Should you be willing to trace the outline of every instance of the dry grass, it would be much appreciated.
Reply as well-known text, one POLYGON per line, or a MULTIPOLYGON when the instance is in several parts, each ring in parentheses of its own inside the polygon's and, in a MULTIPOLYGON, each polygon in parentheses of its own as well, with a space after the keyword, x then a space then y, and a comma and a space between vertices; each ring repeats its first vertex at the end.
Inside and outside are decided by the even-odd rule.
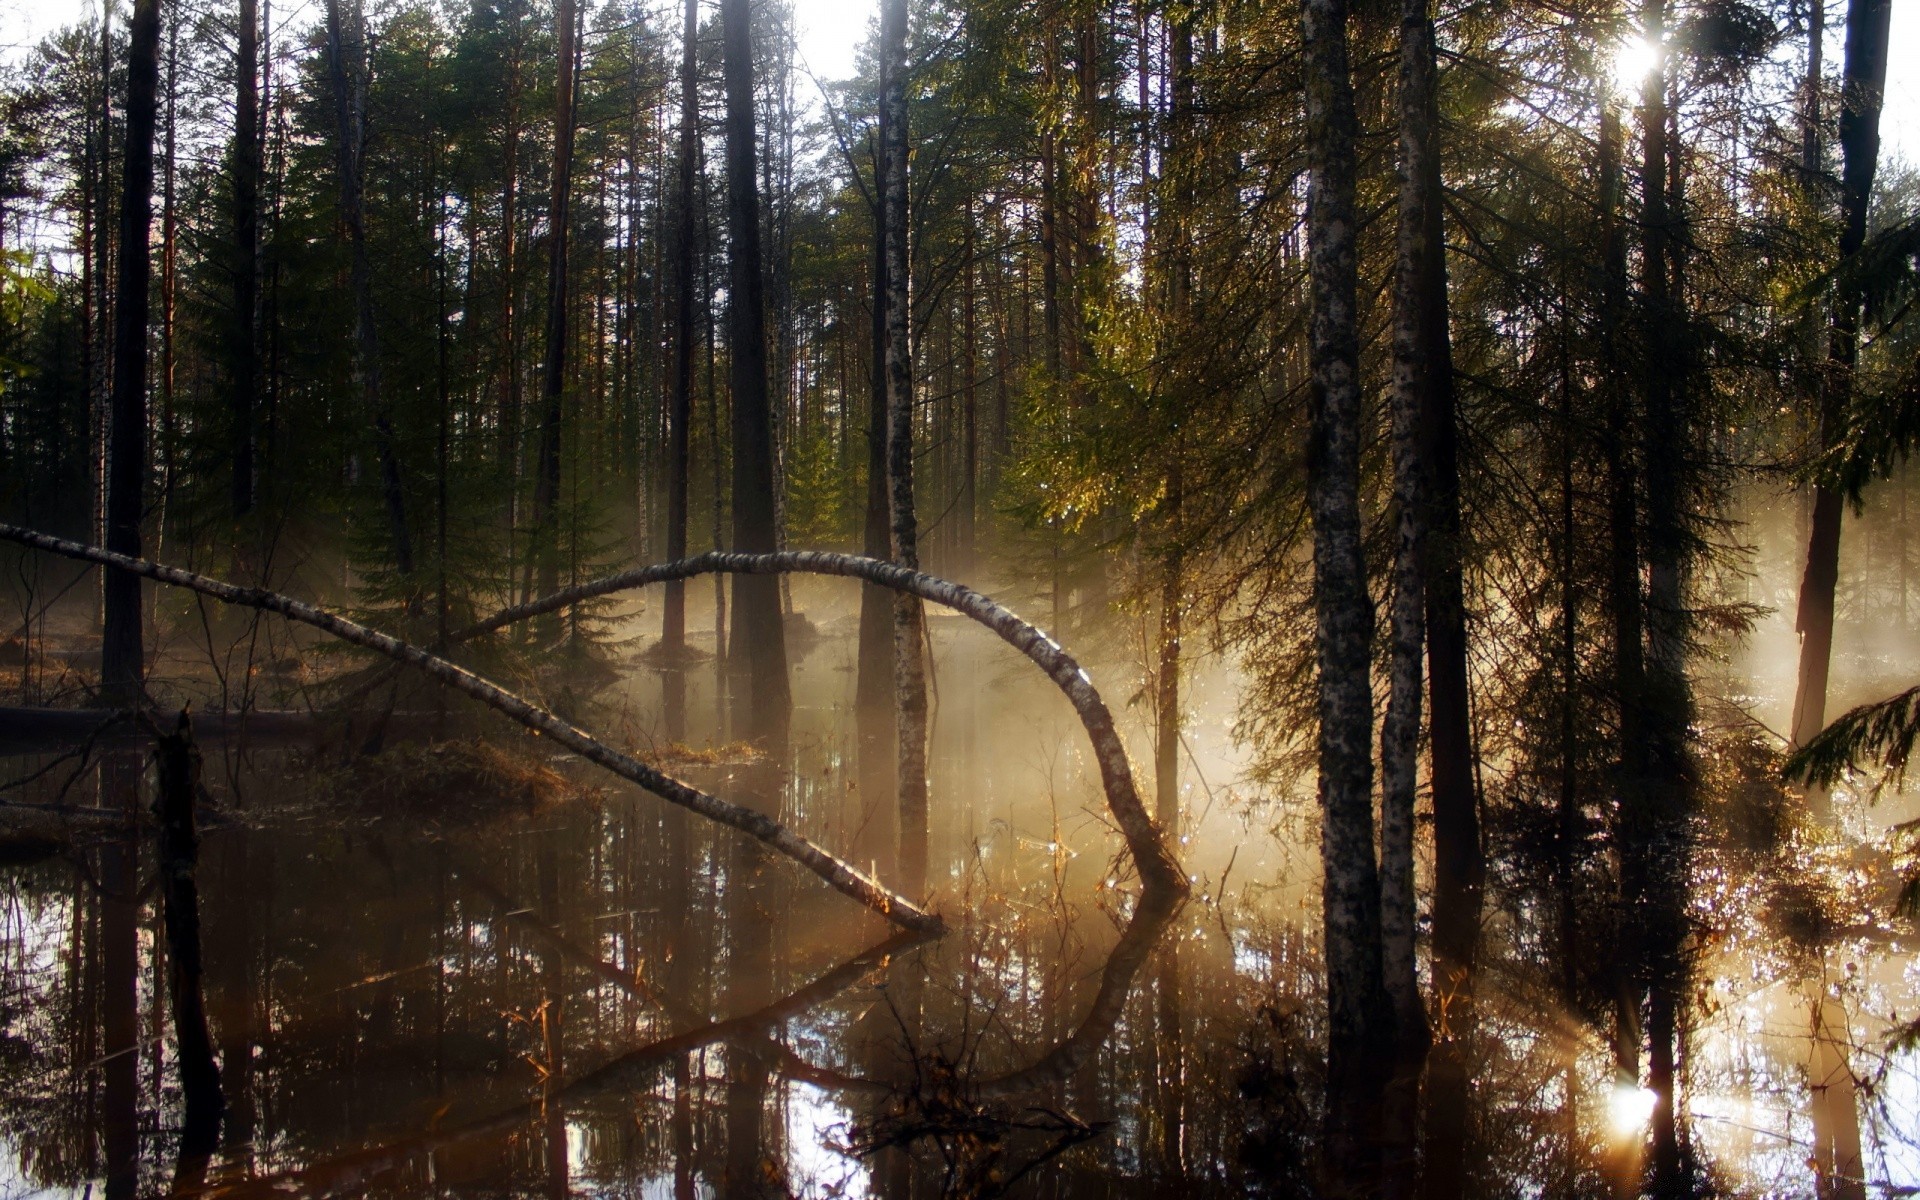
POLYGON ((559 805, 600 797, 600 790, 579 784, 544 763, 478 739, 423 744, 401 743, 378 755, 357 757, 351 763, 315 777, 312 798, 315 809, 360 819, 413 821, 452 827, 470 827, 529 817, 559 805))

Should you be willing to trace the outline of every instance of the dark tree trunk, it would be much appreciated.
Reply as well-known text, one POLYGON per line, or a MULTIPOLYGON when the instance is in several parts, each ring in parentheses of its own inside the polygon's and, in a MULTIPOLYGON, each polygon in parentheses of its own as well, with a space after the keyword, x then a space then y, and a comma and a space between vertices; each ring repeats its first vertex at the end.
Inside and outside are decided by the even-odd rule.
POLYGON ((239 0, 238 41, 235 68, 235 122, 232 154, 234 247, 229 418, 230 503, 234 516, 245 516, 254 506, 255 413, 258 388, 257 341, 258 287, 258 199, 261 164, 260 127, 258 113, 258 21, 257 0, 239 0))
POLYGON ((379 342, 372 298, 372 270, 366 243, 364 201, 365 99, 371 67, 363 12, 358 0, 349 0, 352 9, 343 14, 340 0, 327 0, 327 55, 336 127, 341 213, 351 248, 351 283, 355 316, 353 368, 367 416, 373 427, 394 563, 402 577, 413 576, 414 558, 394 433, 382 390, 379 342))
MULTIPOLYGON (((908 8, 905 0, 883 0, 880 56, 885 66, 882 104, 886 123, 883 152, 887 319, 888 478, 892 560, 910 569, 918 569, 917 522, 914 505, 913 395, 910 356, 908 138, 906 87, 906 43, 908 8)), ((928 850, 927 741, 928 704, 926 680, 924 610, 918 597, 899 594, 894 599, 894 651, 900 863, 904 891, 918 897, 925 888, 928 850)))
POLYGON ((1400 25, 1399 120, 1400 157, 1396 266, 1393 284, 1393 363, 1390 411, 1393 499, 1398 519, 1389 611, 1388 700, 1381 733, 1381 904, 1383 980, 1395 1023, 1395 1062, 1382 1133, 1385 1192, 1388 1196, 1412 1196, 1417 1178, 1419 1087, 1429 1036, 1417 979, 1414 810, 1417 792, 1425 629, 1424 559, 1428 511, 1423 415, 1435 385, 1426 307, 1445 292, 1428 284, 1427 275, 1440 268, 1441 247, 1428 245, 1440 226, 1427 212, 1440 201, 1428 178, 1437 179, 1433 26, 1426 0, 1403 0, 1400 25))
MULTIPOLYGON (((1853 0, 1849 3, 1839 138, 1842 156, 1842 221, 1839 256, 1842 263, 1855 255, 1864 243, 1868 210, 1878 158, 1880 117, 1887 69, 1891 0, 1853 0)), ((1835 489, 1822 486, 1815 489, 1812 523, 1796 621, 1802 639, 1792 729, 1793 746, 1802 746, 1824 727, 1833 631, 1844 497, 1835 489)), ((1858 350, 1859 300, 1835 295, 1832 305, 1827 369, 1821 390, 1819 422, 1822 447, 1830 449, 1843 434, 1858 350)), ((1816 789, 1810 798, 1824 811, 1826 797, 1816 789)), ((1806 135, 1817 165, 1817 133, 1806 135)))
POLYGON ((1441 178, 1434 96, 1434 28, 1425 6, 1418 15, 1428 147, 1417 182, 1422 195, 1420 218, 1424 226, 1418 324, 1425 370, 1420 434, 1428 493, 1424 580, 1429 710, 1429 768, 1433 826, 1432 973, 1433 1009, 1439 1021, 1429 1068, 1425 1111, 1423 1188, 1429 1200, 1450 1199, 1467 1191, 1472 1108, 1469 1050, 1485 870, 1475 778, 1476 749, 1471 725, 1456 408, 1450 337, 1441 178))
MULTIPOLYGON (((733 462, 732 480, 733 548, 747 553, 775 550, 777 539, 772 423, 767 380, 765 317, 755 139, 751 18, 748 0, 721 0, 726 98, 729 283, 728 303, 733 462)), ((734 653, 744 649, 751 682, 746 699, 752 737, 784 742, 791 706, 779 579, 771 576, 743 576, 734 581, 734 653)))
MULTIPOLYGON (((1633 907, 1641 924, 1647 1003, 1648 1085, 1657 1097, 1651 1118, 1653 1193, 1674 1198, 1687 1194, 1680 1149, 1676 1059, 1687 981, 1682 947, 1690 858, 1686 829, 1692 798, 1688 738, 1693 705, 1687 670, 1686 576, 1690 559, 1687 478, 1692 440, 1686 346, 1681 340, 1686 317, 1684 296, 1674 280, 1678 240, 1670 191, 1675 164, 1668 93, 1669 74, 1664 64, 1650 74, 1642 92, 1642 271, 1645 362, 1642 454, 1646 473, 1645 557, 1647 586, 1645 707, 1648 762, 1641 810, 1630 817, 1630 852, 1645 858, 1643 902, 1633 907)), ((1650 41, 1658 44, 1667 26, 1667 0, 1647 0, 1641 19, 1650 41)))
POLYGON ((156 747, 156 811, 160 828, 158 853, 169 969, 169 1001, 173 1016, 176 1056, 184 1100, 184 1125, 179 1155, 182 1165, 198 1159, 202 1164, 215 1148, 224 1104, 202 990, 201 928, 195 875, 198 845, 194 808, 200 785, 201 755, 193 740, 191 725, 183 710, 173 733, 161 736, 156 747))
MULTIPOLYGON (((575 131, 574 100, 577 47, 577 9, 575 0, 557 0, 556 13, 558 60, 555 100, 555 133, 549 221, 549 244, 546 324, 542 382, 542 419, 534 493, 534 543, 539 595, 551 594, 558 586, 560 561, 559 507, 562 478, 562 445, 568 344, 568 249, 575 131)), ((556 631, 550 623, 544 635, 549 640, 556 631)))
MULTIPOLYGON (((673 250, 674 272, 674 377, 668 416, 668 452, 666 557, 669 561, 685 557, 688 543, 689 457, 695 342, 695 178, 699 112, 697 71, 698 0, 686 0, 683 39, 680 121, 673 250)), ((677 581, 665 588, 661 647, 677 656, 685 646, 685 584, 677 581)))
MULTIPOLYGON (((1623 229, 1622 131, 1611 93, 1603 93, 1597 157, 1603 279, 1600 318, 1600 355, 1604 373, 1609 536, 1607 600, 1613 643, 1613 687, 1617 707, 1616 840, 1620 848, 1619 906, 1624 916, 1621 936, 1628 942, 1611 966, 1615 1009, 1614 1041, 1616 1086, 1638 1087, 1640 1062, 1637 951, 1632 917, 1644 889, 1644 873, 1633 823, 1642 808, 1647 775, 1644 646, 1644 601, 1641 588, 1640 483, 1632 433, 1638 417, 1633 392, 1625 376, 1623 327, 1628 283, 1627 247, 1623 229)), ((1631 1195, 1638 1185, 1642 1148, 1624 1143, 1608 1171, 1616 1194, 1631 1195)))
POLYGON ((1382 985, 1380 896, 1372 806, 1371 603, 1367 593, 1359 506, 1360 398, 1355 187, 1356 118, 1348 64, 1347 7, 1344 0, 1304 0, 1302 7, 1311 300, 1309 351, 1312 373, 1308 495, 1313 527, 1317 658, 1319 795, 1322 808, 1323 908, 1328 1001, 1328 1059, 1323 1144, 1323 1194, 1337 1197, 1374 1195, 1379 1188, 1379 1132, 1390 1020, 1382 985))
MULTIPOLYGON (((149 252, 157 113, 160 13, 159 0, 136 0, 130 23, 126 117, 107 469, 106 549, 139 558, 147 465, 146 386, 151 263, 149 252)), ((144 662, 141 590, 137 577, 112 569, 104 577, 102 691, 114 705, 135 705, 143 689, 144 662)))

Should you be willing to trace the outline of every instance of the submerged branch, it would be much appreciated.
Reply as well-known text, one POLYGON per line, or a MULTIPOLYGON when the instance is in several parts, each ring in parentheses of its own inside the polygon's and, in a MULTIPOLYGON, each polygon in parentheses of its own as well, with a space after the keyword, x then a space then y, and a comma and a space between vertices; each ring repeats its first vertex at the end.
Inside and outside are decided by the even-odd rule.
POLYGON ((67 557, 112 566, 144 578, 188 589, 223 602, 273 612, 415 668, 664 799, 750 835, 800 863, 835 888, 903 928, 926 934, 944 931, 943 922, 824 849, 763 814, 706 793, 604 743, 578 727, 467 670, 415 646, 302 601, 264 589, 237 586, 174 567, 157 564, 10 525, 0 524, 0 538, 67 557))

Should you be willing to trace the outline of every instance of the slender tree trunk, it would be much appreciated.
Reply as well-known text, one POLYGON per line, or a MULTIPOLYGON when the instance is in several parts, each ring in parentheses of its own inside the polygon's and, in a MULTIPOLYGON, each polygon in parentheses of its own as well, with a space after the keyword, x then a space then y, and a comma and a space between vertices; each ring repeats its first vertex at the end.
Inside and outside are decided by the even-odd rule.
POLYGON ((1437 175, 1434 110, 1435 58, 1428 0, 1403 0, 1400 25, 1399 119, 1400 155, 1396 267, 1393 285, 1393 365, 1390 410, 1393 495, 1397 524, 1389 614, 1388 700, 1381 733, 1381 905, 1383 978, 1395 1025, 1395 1062, 1383 1131, 1385 1193, 1389 1196, 1412 1196, 1417 1178, 1419 1088, 1429 1037, 1417 979, 1414 827, 1425 639, 1424 559, 1428 506, 1423 417, 1433 386, 1425 308, 1435 294, 1424 277, 1438 265, 1439 247, 1427 246, 1438 225, 1428 218, 1427 207, 1439 199, 1428 190, 1428 175, 1437 175))
POLYGON ((198 845, 193 805, 200 788, 201 755, 192 738, 190 723, 183 711, 174 732, 160 737, 155 754, 157 793, 155 808, 160 821, 159 860, 169 972, 169 1000, 175 1028, 175 1048, 184 1099, 184 1126, 179 1156, 182 1163, 205 1160, 215 1148, 224 1101, 202 990, 201 928, 195 875, 198 845))
MULTIPOLYGON (((859 726, 863 840, 891 865, 901 845, 894 821, 898 800, 896 778, 897 764, 896 719, 892 706, 894 668, 892 634, 894 599, 891 592, 872 584, 862 584, 855 716, 859 726)), ((892 559, 889 510, 887 324, 886 173, 883 162, 887 112, 883 103, 878 114, 879 133, 874 162, 873 254, 871 268, 869 383, 864 551, 869 558, 892 559)))
POLYGON ((1428 491, 1424 578, 1429 710, 1429 768, 1434 837, 1434 875, 1432 909, 1432 986, 1437 1038, 1429 1066, 1425 1112, 1423 1186, 1428 1200, 1448 1200, 1467 1191, 1472 1109, 1470 1037, 1473 1029, 1475 975, 1485 869, 1475 777, 1476 748, 1471 724, 1456 407, 1450 337, 1441 176, 1434 97, 1434 30, 1430 12, 1421 12, 1417 34, 1425 94, 1423 115, 1428 145, 1417 181, 1423 197, 1419 215, 1424 227, 1418 325, 1425 367, 1420 436, 1428 491))
MULTIPOLYGON (((698 0, 686 0, 683 36, 680 123, 673 250, 674 270, 674 380, 668 415, 668 453, 666 557, 670 560, 686 556, 687 549, 689 493, 689 428, 691 419, 695 342, 695 177, 699 111, 698 88, 698 0)), ((669 584, 663 602, 662 649, 678 656, 685 646, 685 583, 669 584)))
POLYGON ((1309 451, 1309 503, 1313 527, 1317 651, 1319 795, 1322 807, 1323 905, 1329 1024, 1322 1192, 1334 1197, 1375 1195, 1379 1188, 1379 1146, 1389 1013, 1382 983, 1380 894, 1372 806, 1371 604, 1367 593, 1359 505, 1360 399, 1355 186, 1356 117, 1348 63, 1348 12, 1345 0, 1302 0, 1302 22, 1306 100, 1306 151, 1310 174, 1307 218, 1310 243, 1312 414, 1309 451))
MULTIPOLYGON (((1645 330, 1643 457, 1646 472, 1647 660, 1645 682, 1648 767, 1643 809, 1634 822, 1638 853, 1646 855, 1646 893, 1638 910, 1646 935, 1648 1085, 1657 1097, 1651 1119, 1654 1195, 1679 1198, 1687 1190, 1681 1158, 1676 1067, 1687 974, 1682 949, 1690 858, 1686 831, 1692 796, 1688 744, 1692 702, 1686 659, 1687 492, 1685 477, 1692 438, 1685 347, 1680 340, 1686 316, 1684 296, 1675 281, 1676 231, 1670 193, 1675 164, 1668 92, 1669 74, 1664 63, 1650 74, 1642 92, 1642 278, 1645 330)), ((1659 45, 1667 25, 1667 0, 1647 0, 1641 21, 1650 41, 1659 45)))
POLYGON ((160 314, 160 365, 157 383, 160 391, 160 495, 155 520, 156 556, 163 556, 176 477, 177 455, 177 426, 175 400, 176 365, 177 233, 176 185, 177 171, 177 126, 179 21, 168 23, 166 89, 162 175, 160 314))
POLYGON ((414 575, 414 557, 394 432, 382 389, 379 342, 372 298, 372 269, 366 242, 364 202, 365 99, 371 67, 363 12, 359 0, 347 0, 353 6, 343 14, 340 0, 327 0, 327 56, 336 123, 341 210, 351 248, 351 282, 355 315, 353 367, 365 410, 373 426, 394 563, 402 577, 414 575))
POLYGON ((521 407, 521 383, 518 351, 517 272, 517 239, 519 184, 521 75, 518 14, 514 0, 504 6, 514 23, 507 83, 501 242, 501 409, 498 434, 498 456, 504 483, 509 565, 515 561, 514 535, 518 520, 521 407))
MULTIPOLYGON (((909 569, 918 569, 917 526, 914 504, 913 396, 910 352, 908 140, 906 85, 906 44, 908 13, 907 0, 882 0, 881 57, 886 64, 882 104, 885 115, 884 172, 886 179, 884 207, 887 315, 888 472, 892 560, 909 569)), ((925 890, 928 847, 926 632, 920 599, 902 594, 895 598, 893 625, 901 870, 904 890, 916 896, 925 890)))
MULTIPOLYGON (((1161 566, 1161 605, 1156 674, 1155 731, 1156 816, 1167 836, 1179 841, 1181 822, 1178 761, 1180 752, 1182 643, 1185 562, 1182 517, 1185 483, 1185 432, 1177 426, 1171 439, 1162 513, 1166 543, 1161 566)), ((1168 263, 1167 318, 1174 338, 1185 338, 1191 329, 1192 257, 1188 223, 1193 212, 1197 171, 1193 65, 1192 14, 1170 18, 1169 87, 1171 102, 1168 138, 1172 164, 1163 163, 1163 175, 1171 171, 1176 182, 1172 204, 1164 207, 1152 230, 1168 263)), ((1190 397, 1177 394, 1175 404, 1184 409, 1190 397)), ((1168 353, 1178 353, 1170 338, 1163 346, 1168 353)), ((1184 376, 1170 372, 1168 377, 1184 381, 1184 376)))
MULTIPOLYGON (((542 420, 534 494, 534 547, 540 595, 557 589, 560 563, 559 506, 562 482, 562 444, 568 348, 569 264, 568 253, 575 131, 574 102, 578 24, 576 0, 557 0, 555 15, 558 45, 558 68, 555 96, 555 132, 550 208, 546 331, 542 379, 542 420)), ((557 631, 550 623, 540 640, 551 640, 557 631)))
MULTIPOLYGON (((777 545, 773 433, 767 374, 767 356, 755 136, 751 20, 748 0, 721 0, 726 98, 729 284, 728 309, 733 448, 733 549, 746 552, 771 552, 777 545)), ((751 683, 747 700, 751 736, 784 743, 790 715, 790 692, 779 579, 754 575, 736 580, 734 587, 735 649, 744 645, 751 683)))
MULTIPOLYGON (((1839 137, 1842 156, 1842 225, 1838 256, 1843 263, 1857 254, 1865 239, 1867 216, 1879 151, 1879 125, 1886 77, 1892 0, 1849 0, 1839 137)), ((1793 745, 1802 746, 1824 727, 1833 631, 1844 498, 1837 490, 1822 486, 1815 489, 1812 524, 1796 622, 1802 641, 1792 729, 1793 745)), ((1832 303, 1827 369, 1821 390, 1820 434, 1822 449, 1831 449, 1844 434, 1858 344, 1859 305, 1857 299, 1835 295, 1832 303)), ((1823 810, 1826 797, 1816 791, 1810 798, 1823 810)))
POLYGON ((963 333, 961 397, 961 480, 957 504, 959 552, 954 570, 956 577, 971 580, 975 573, 977 501, 976 494, 979 465, 977 386, 977 328, 976 309, 977 267, 975 253, 975 216, 973 203, 970 197, 965 208, 965 261, 962 285, 962 327, 963 333))
POLYGON ((229 434, 230 502, 234 516, 248 515, 254 504, 255 414, 258 389, 257 340, 258 300, 258 224, 261 154, 258 106, 258 19, 257 0, 239 0, 238 41, 235 68, 235 122, 232 154, 234 263, 233 268, 229 434))
MULTIPOLYGON (((1603 89, 1598 144, 1598 182, 1603 269, 1599 351, 1606 394, 1606 451, 1609 531, 1607 603, 1612 629, 1615 703, 1618 707, 1615 840, 1618 845, 1622 951, 1613 962, 1615 1087, 1637 1088, 1640 1082, 1639 955, 1635 914, 1644 894, 1644 871, 1634 824, 1643 808, 1647 776, 1644 647, 1644 601, 1641 588, 1640 480, 1631 434, 1638 418, 1633 393, 1625 377, 1623 328, 1628 280, 1627 249, 1623 228, 1622 130, 1612 94, 1603 89)), ((1608 1171, 1615 1196, 1633 1195, 1639 1183, 1642 1147, 1624 1141, 1608 1171)))
MULTIPOLYGON (((147 362, 151 264, 149 252, 157 113, 160 0, 135 0, 129 32, 126 133, 124 149, 107 477, 106 548, 135 558, 140 555, 147 462, 147 362)), ((102 691, 116 707, 136 704, 143 689, 144 659, 141 586, 136 576, 116 570, 105 572, 102 691)))

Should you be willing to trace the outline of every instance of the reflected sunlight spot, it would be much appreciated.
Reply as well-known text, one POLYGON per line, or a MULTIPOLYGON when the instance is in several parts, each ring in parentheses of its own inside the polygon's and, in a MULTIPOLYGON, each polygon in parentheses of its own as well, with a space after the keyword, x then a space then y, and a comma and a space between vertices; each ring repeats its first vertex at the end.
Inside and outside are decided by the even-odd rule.
POLYGON ((1621 1081, 1611 1091, 1608 1101, 1608 1124, 1615 1136, 1624 1138, 1637 1134, 1644 1129, 1652 1116, 1659 1096, 1653 1090, 1621 1081))

